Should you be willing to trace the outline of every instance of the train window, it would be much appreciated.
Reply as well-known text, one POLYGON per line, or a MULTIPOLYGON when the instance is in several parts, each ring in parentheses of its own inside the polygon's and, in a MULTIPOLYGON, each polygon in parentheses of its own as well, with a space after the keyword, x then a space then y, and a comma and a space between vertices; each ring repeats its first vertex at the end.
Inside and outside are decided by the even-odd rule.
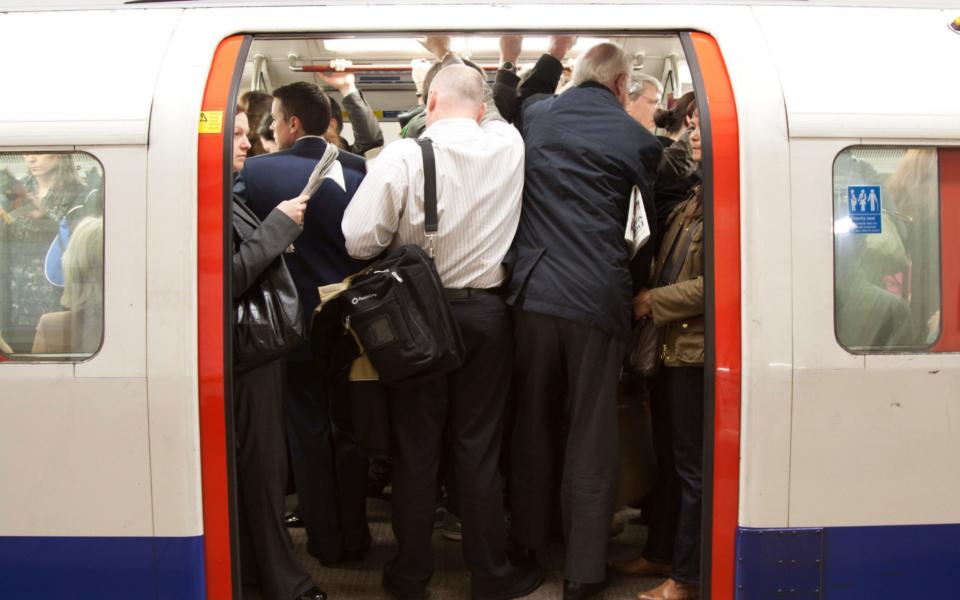
POLYGON ((86 152, 36 154, 20 153, 0 153, 0 356, 7 360, 28 360, 77 361, 87 359, 98 351, 103 337, 103 263, 104 247, 102 209, 103 169, 98 160, 86 152))
POLYGON ((941 333, 940 278, 940 198, 937 148, 854 147, 841 152, 834 164, 835 327, 838 342, 853 353, 926 351, 937 341, 941 333))

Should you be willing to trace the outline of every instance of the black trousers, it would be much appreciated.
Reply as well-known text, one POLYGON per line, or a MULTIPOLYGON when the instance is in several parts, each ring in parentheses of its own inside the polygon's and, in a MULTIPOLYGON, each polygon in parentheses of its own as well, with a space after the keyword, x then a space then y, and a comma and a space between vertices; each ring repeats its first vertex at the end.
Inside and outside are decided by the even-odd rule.
POLYGON ((286 365, 287 383, 285 399, 288 440, 299 499, 298 511, 307 533, 307 551, 325 565, 360 558, 370 545, 370 535, 366 520, 365 494, 367 471, 367 457, 352 431, 344 427, 338 427, 334 414, 349 415, 349 387, 344 380, 328 377, 311 361, 288 361, 286 365))
POLYGON ((674 438, 671 417, 671 399, 670 382, 665 371, 673 371, 668 367, 664 367, 659 375, 650 382, 651 394, 650 406, 651 410, 653 445, 657 461, 656 481, 651 494, 642 505, 649 531, 643 555, 648 560, 665 564, 672 564, 680 499, 679 481, 676 473, 673 445, 674 438))
POLYGON ((566 550, 565 577, 571 581, 598 582, 605 578, 607 538, 615 506, 619 470, 618 420, 616 404, 616 389, 625 343, 599 330, 569 320, 522 311, 514 312, 515 339, 514 394, 516 413, 512 442, 510 497, 514 538, 528 548, 543 549, 555 538, 556 523, 561 521, 566 550))
POLYGON ((656 508, 649 525, 650 530, 644 556, 659 562, 672 562, 673 568, 672 577, 677 581, 698 585, 700 577, 701 510, 702 506, 704 374, 703 366, 686 367, 663 367, 657 377, 655 387, 654 439, 662 469, 669 469, 671 473, 658 474, 658 489, 654 492, 656 508))
POLYGON ((291 540, 282 520, 287 469, 287 456, 284 438, 282 402, 283 362, 275 361, 264 366, 236 376, 234 382, 234 405, 237 459, 237 478, 242 579, 247 583, 259 583, 266 598, 270 600, 289 600, 309 589, 313 584, 308 574, 295 558, 291 540))
POLYGON ((465 363, 456 372, 423 385, 417 389, 389 389, 394 466, 393 477, 393 528, 399 544, 398 555, 385 566, 384 577, 392 587, 415 596, 423 592, 433 573, 432 540, 437 479, 445 431, 449 437, 449 450, 459 490, 463 553, 466 565, 471 572, 473 594, 488 594, 517 572, 506 557, 506 537, 501 480, 498 465, 502 434, 503 411, 509 391, 512 339, 508 316, 501 298, 493 295, 483 295, 468 299, 451 301, 453 314, 461 329, 466 349, 465 363))

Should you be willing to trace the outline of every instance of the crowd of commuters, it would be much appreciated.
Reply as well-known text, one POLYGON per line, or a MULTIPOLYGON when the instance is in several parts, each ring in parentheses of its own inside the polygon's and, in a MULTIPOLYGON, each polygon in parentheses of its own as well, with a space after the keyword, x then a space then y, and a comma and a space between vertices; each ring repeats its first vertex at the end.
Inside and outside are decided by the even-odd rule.
POLYGON ((401 117, 403 139, 388 145, 368 168, 361 154, 384 143, 381 128, 350 73, 324 74, 322 81, 338 91, 353 128, 354 142, 345 141, 341 106, 316 85, 299 81, 273 90, 269 113, 246 116, 266 104, 262 92, 245 96, 235 121, 234 292, 239 298, 272 262, 284 260, 296 285, 304 318, 308 321, 319 303, 317 288, 342 281, 401 244, 429 245, 424 230, 424 164, 417 138, 429 139, 434 150, 440 231, 432 241, 435 265, 465 344, 465 358, 459 369, 412 389, 377 385, 390 443, 364 444, 370 412, 358 417, 358 391, 338 348, 353 337, 315 339, 278 361, 238 374, 235 392, 243 578, 276 600, 325 598, 296 562, 284 524, 305 526, 308 552, 325 565, 362 560, 371 542, 364 509, 371 446, 389 446, 389 462, 378 461, 390 478, 397 553, 383 568, 383 588, 399 599, 425 598, 434 567, 431 542, 440 503, 455 522, 470 577, 473 599, 516 598, 532 593, 544 579, 543 557, 548 546, 560 540, 566 547, 563 598, 587 598, 603 590, 612 572, 668 578, 639 599, 698 598, 703 397, 703 212, 699 182, 700 141, 695 97, 686 94, 665 111, 660 81, 634 72, 630 57, 616 44, 600 43, 580 55, 565 90, 558 92, 573 36, 552 36, 548 51, 522 76, 516 71, 523 37, 501 37, 501 65, 491 86, 479 67, 451 52, 449 38, 433 35, 424 44, 438 59, 413 66, 419 103, 401 117), (644 508, 651 536, 640 559, 607 565, 606 551, 618 483, 617 391, 635 327, 648 318, 664 329, 663 370, 646 386, 651 392, 659 466, 656 488, 644 508), (624 241, 630 193, 638 193, 652 236, 632 257, 624 241), (330 144, 338 147, 337 163, 311 198, 299 195, 330 144), (296 514, 283 516, 288 451, 299 504, 296 514))

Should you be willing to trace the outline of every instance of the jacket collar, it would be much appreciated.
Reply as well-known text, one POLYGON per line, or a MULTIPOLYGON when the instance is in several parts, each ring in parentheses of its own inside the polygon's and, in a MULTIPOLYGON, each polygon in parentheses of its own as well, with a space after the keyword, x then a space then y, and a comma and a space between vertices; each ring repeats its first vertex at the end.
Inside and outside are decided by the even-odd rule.
POLYGON ((299 137, 290 148, 290 150, 314 149, 323 150, 326 148, 327 143, 322 136, 309 135, 299 137))
POLYGON ((577 89, 591 89, 591 88, 603 90, 619 105, 619 101, 611 90, 605 85, 598 82, 592 81, 586 81, 581 84, 577 86, 577 89))

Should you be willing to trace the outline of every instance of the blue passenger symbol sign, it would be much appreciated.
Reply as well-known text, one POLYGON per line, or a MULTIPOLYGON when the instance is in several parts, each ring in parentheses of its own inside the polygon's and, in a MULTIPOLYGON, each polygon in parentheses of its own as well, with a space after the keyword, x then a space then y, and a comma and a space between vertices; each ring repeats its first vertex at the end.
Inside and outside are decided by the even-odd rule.
POLYGON ((855 227, 852 233, 861 234, 878 234, 882 232, 881 215, 881 186, 848 186, 848 214, 855 227))

